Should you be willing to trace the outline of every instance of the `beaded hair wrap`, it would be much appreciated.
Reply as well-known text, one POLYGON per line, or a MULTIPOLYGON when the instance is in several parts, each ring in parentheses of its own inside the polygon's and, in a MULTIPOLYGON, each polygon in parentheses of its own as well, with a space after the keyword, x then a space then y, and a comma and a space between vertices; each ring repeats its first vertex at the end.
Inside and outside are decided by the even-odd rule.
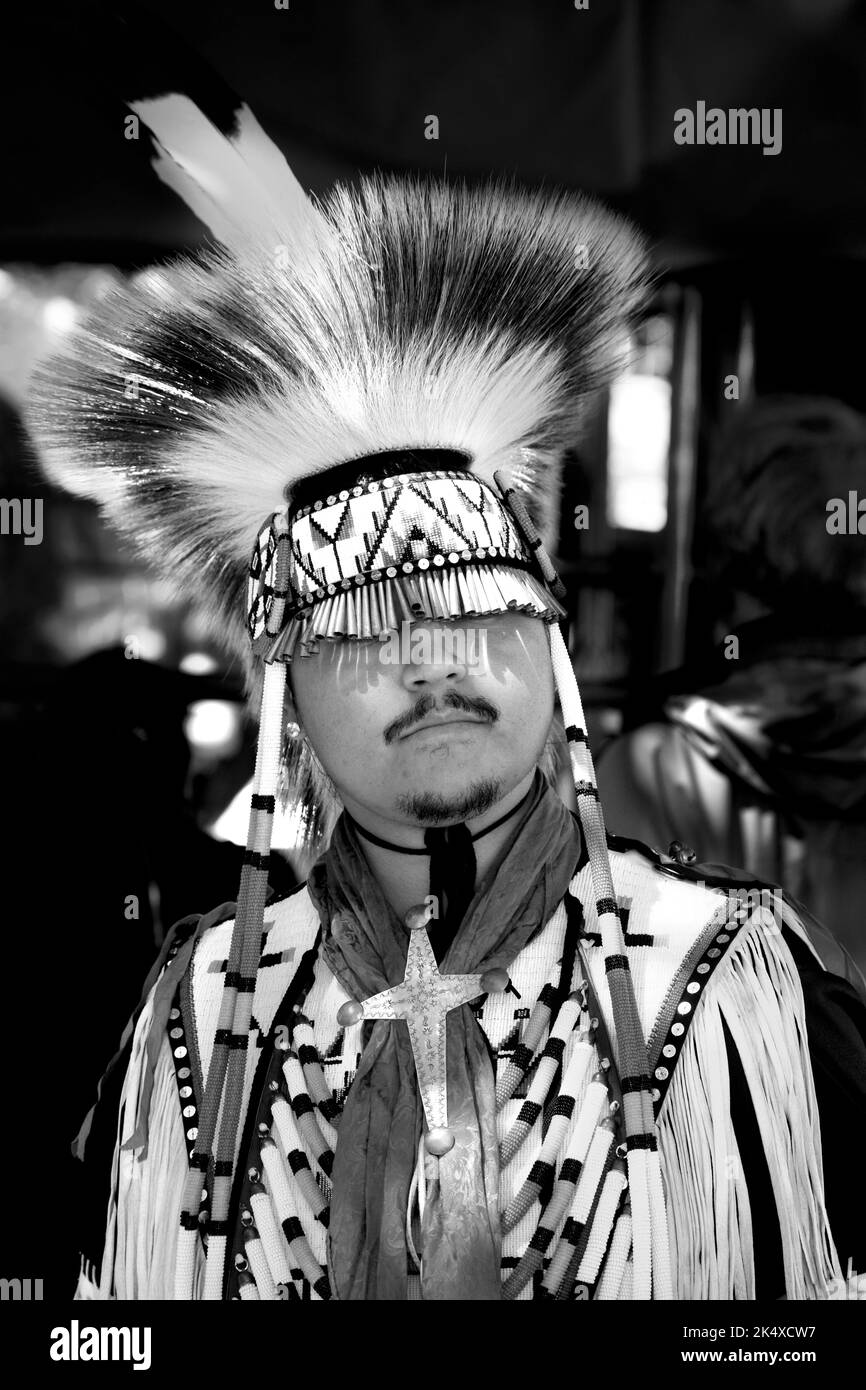
POLYGON ((672 1289, 667 1221, 658 1149, 646 1044, 641 1025, 610 867, 604 822, 582 705, 574 669, 559 628, 551 624, 549 634, 555 685, 560 701, 573 772, 580 824, 586 841, 619 1053, 619 1068, 626 1139, 628 1180, 631 1203, 635 1299, 671 1299, 672 1289))
MULTIPOLYGON (((192 1299, 199 1223, 205 1181, 210 1177, 213 1195, 207 1226, 208 1244, 204 1299, 221 1299, 223 1270, 229 1232, 228 1221, 254 992, 260 955, 268 886, 268 870, 283 734, 286 679, 286 664, 278 661, 266 665, 260 716, 260 727, 246 848, 215 1040, 203 1098, 197 1137, 184 1190, 176 1263, 175 1298, 192 1299)), ((287 555, 284 548, 278 550, 277 589, 284 590, 287 555)), ((284 601, 278 596, 268 614, 273 631, 282 619, 284 601)))
MULTIPOLYGON (((604 820, 583 708, 573 666, 558 624, 550 623, 548 631, 555 686, 560 703, 573 774, 579 817, 589 856, 593 888, 619 1051, 619 1064, 632 1218, 634 1298, 672 1298, 668 1231, 646 1044, 640 1020, 611 872, 604 820)), ((501 475, 498 480, 503 494, 519 518, 528 545, 548 586, 561 593, 561 583, 530 518, 501 475)))

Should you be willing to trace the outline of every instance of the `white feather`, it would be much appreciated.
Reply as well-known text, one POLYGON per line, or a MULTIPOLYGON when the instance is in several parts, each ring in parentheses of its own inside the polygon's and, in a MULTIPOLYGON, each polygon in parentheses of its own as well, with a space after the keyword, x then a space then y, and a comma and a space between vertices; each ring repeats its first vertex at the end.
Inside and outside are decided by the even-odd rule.
POLYGON ((239 108, 236 130, 227 138, 188 98, 177 93, 129 104, 155 137, 158 153, 153 165, 159 177, 185 200, 218 241, 237 254, 257 243, 275 252, 281 246, 298 248, 324 231, 324 223, 279 150, 245 104, 239 108))

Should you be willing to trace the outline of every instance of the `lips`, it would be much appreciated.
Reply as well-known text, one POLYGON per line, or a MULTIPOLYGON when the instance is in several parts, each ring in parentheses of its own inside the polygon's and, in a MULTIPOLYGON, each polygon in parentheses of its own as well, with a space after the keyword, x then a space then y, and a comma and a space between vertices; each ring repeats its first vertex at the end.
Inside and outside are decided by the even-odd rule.
POLYGON ((476 725, 490 723, 487 719, 463 713, 458 715, 447 715, 429 716, 418 723, 410 730, 401 736, 401 741, 423 731, 434 730, 454 725, 464 725, 469 724, 476 725))

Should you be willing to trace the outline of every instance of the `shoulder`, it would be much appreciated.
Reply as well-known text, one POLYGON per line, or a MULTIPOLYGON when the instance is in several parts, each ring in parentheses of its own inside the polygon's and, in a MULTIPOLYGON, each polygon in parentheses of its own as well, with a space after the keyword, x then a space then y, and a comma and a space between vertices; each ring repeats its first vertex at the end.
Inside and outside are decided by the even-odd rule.
MULTIPOLYGON (((286 893, 272 898, 265 907, 261 951, 262 955, 301 943, 309 934, 312 928, 314 936, 318 919, 305 882, 301 882, 286 893)), ((196 941, 193 959, 196 965, 206 967, 211 962, 226 956, 235 924, 237 904, 228 901, 198 919, 186 919, 197 923, 195 930, 196 941)), ((189 930, 186 922, 178 925, 188 934, 189 930)))
MULTIPOLYGON (((253 1004, 254 1017, 260 1029, 267 1031, 274 1014, 307 954, 317 947, 319 935, 319 917, 305 882, 285 894, 271 900, 265 909, 253 1004)), ((223 905, 201 920, 181 995, 187 990, 196 1025, 206 1033, 215 1020, 219 1008, 236 919, 236 903, 223 905)))
POLYGON ((737 907, 745 897, 752 879, 733 870, 727 872, 728 866, 688 863, 688 846, 681 846, 678 854, 665 853, 636 838, 608 833, 607 842, 612 874, 618 894, 630 905, 655 916, 678 904, 702 919, 710 912, 718 911, 722 900, 728 899, 737 907))
POLYGON ((797 944, 793 955, 798 974, 803 975, 807 961, 811 971, 839 976, 862 998, 866 999, 866 984, 856 966, 830 931, 779 886, 746 870, 719 862, 701 862, 689 857, 688 847, 682 846, 678 855, 664 854, 638 840, 609 834, 607 838, 612 874, 618 898, 628 912, 628 934, 652 935, 654 942, 666 941, 672 948, 676 941, 686 950, 690 939, 708 928, 711 922, 737 916, 742 923, 748 921, 752 932, 766 932, 797 944))

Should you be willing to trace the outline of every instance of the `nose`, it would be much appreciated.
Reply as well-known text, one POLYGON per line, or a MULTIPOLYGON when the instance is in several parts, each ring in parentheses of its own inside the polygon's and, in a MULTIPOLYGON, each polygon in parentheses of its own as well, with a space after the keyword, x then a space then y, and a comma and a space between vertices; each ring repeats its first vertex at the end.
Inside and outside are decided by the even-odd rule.
POLYGON ((468 664, 466 648, 465 634, 459 629, 422 622, 412 624, 403 641, 401 681, 405 689, 415 694, 459 685, 467 675, 468 664))

